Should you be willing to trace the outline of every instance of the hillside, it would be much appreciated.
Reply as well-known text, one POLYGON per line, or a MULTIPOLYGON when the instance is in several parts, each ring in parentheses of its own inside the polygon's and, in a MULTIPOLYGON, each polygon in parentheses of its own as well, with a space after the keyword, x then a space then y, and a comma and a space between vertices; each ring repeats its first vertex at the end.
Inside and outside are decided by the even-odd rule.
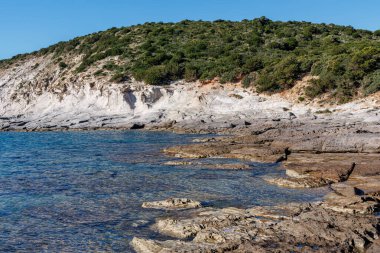
MULTIPOLYGON (((0 158, 0 192, 5 193, 0 199, 0 252, 26 252, 30 250, 48 252, 251 252, 380 252, 380 31, 373 32, 342 26, 301 22, 278 22, 263 18, 235 22, 219 20, 212 22, 186 20, 178 23, 154 23, 111 29, 62 42, 41 50, 0 61, 0 133, 0 158), (14 133, 18 131, 57 131, 53 133, 14 133)), ((73 13, 58 9, 66 20, 73 13)), ((56 16, 57 4, 51 11, 56 16)))
POLYGON ((235 22, 219 20, 212 22, 186 20, 178 23, 147 23, 130 27, 114 28, 60 43, 30 54, 21 55, 0 62, 0 75, 5 75, 11 70, 28 63, 28 67, 36 72, 34 78, 18 82, 13 98, 28 98, 31 91, 41 94, 46 90, 62 95, 67 91, 69 86, 101 81, 105 83, 122 83, 132 78, 153 85, 164 85, 177 80, 196 81, 219 80, 220 83, 241 82, 244 87, 252 87, 259 92, 274 93, 292 88, 297 81, 308 75, 313 77, 305 88, 305 96, 299 96, 300 101, 311 99, 324 95, 339 103, 345 103, 355 98, 365 96, 380 90, 380 31, 373 32, 350 27, 302 22, 276 22, 263 17, 258 19, 235 22))

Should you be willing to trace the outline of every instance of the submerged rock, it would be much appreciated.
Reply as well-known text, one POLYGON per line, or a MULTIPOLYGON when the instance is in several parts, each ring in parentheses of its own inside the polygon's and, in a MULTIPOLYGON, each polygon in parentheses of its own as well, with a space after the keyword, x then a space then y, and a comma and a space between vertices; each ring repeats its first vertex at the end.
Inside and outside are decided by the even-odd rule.
POLYGON ((174 166, 178 166, 191 165, 193 164, 193 162, 187 161, 167 161, 169 162, 165 162, 164 165, 174 166))
POLYGON ((206 163, 202 162, 184 161, 177 160, 175 161, 169 161, 164 163, 164 165, 175 166, 188 166, 192 165, 191 168, 204 168, 208 169, 227 170, 247 170, 252 168, 250 165, 242 163, 206 163))
POLYGON ((149 223, 149 221, 145 220, 138 220, 134 222, 130 225, 133 227, 137 227, 135 228, 143 226, 149 223))
POLYGON ((200 166, 206 168, 211 169, 228 170, 246 170, 251 169, 251 166, 247 164, 239 163, 223 164, 220 163, 216 164, 200 164, 200 166))
POLYGON ((164 200, 160 201, 148 202, 144 202, 142 205, 143 208, 162 209, 168 210, 169 209, 184 209, 197 208, 202 207, 201 203, 187 198, 171 198, 164 200))

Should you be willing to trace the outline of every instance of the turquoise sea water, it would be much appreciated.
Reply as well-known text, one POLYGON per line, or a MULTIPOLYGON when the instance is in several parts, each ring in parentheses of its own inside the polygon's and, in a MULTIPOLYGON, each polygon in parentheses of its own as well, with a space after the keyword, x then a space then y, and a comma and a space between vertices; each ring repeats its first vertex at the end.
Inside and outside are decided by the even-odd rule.
MULTIPOLYGON (((266 184, 261 177, 268 174, 281 174, 276 165, 264 164, 252 164, 252 170, 236 171, 211 169, 163 165, 164 162, 175 159, 163 155, 160 151, 166 147, 190 142, 197 135, 180 135, 169 133, 133 131, 94 131, 90 132, 66 132, 0 133, 0 252, 131 252, 128 243, 134 235, 149 238, 161 238, 149 229, 155 218, 171 215, 170 212, 142 209, 141 204, 145 201, 161 200, 170 197, 186 197, 202 201, 211 206, 224 207, 228 206, 245 207, 256 205, 271 205, 295 201, 310 201, 317 200, 326 192, 322 190, 293 190, 266 184)), ((209 159, 205 162, 221 162, 217 159, 209 159)))

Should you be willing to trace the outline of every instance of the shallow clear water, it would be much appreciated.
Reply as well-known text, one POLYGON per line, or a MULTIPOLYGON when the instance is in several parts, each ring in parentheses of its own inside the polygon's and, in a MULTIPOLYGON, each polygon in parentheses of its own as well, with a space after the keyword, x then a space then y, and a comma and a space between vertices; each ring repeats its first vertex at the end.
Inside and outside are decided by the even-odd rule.
MULTIPOLYGON (((284 173, 274 165, 252 164, 252 170, 233 171, 162 165, 164 162, 173 159, 162 155, 159 150, 169 146, 190 142, 192 138, 200 136, 155 132, 125 131, 94 131, 85 132, 0 133, 0 252, 91 252, 95 251, 130 252, 129 241, 135 235, 148 238, 161 237, 148 229, 155 218, 170 215, 170 212, 141 209, 142 201, 160 200, 170 197, 186 197, 204 201, 210 205, 220 207, 230 206, 243 207, 255 205, 271 205, 295 201, 309 201, 318 200, 326 191, 322 189, 293 190, 266 184, 261 177, 268 174, 284 173)), ((221 162, 216 159, 210 159, 206 162, 221 162)))

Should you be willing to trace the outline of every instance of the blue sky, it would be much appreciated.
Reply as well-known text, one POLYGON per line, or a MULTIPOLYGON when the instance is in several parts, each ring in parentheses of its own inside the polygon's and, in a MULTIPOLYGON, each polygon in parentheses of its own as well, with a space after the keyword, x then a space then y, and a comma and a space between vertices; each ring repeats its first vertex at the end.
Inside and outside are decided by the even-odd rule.
POLYGON ((210 20, 223 19, 234 20, 251 19, 262 16, 266 16, 274 20, 286 21, 290 20, 332 23, 343 25, 351 25, 356 28, 375 30, 380 29, 380 0, 242 0, 0 0, 0 60, 21 53, 30 52, 63 40, 68 40, 78 36, 114 27, 127 26, 152 21, 162 21, 166 22, 179 21, 185 19, 200 20, 210 20))

